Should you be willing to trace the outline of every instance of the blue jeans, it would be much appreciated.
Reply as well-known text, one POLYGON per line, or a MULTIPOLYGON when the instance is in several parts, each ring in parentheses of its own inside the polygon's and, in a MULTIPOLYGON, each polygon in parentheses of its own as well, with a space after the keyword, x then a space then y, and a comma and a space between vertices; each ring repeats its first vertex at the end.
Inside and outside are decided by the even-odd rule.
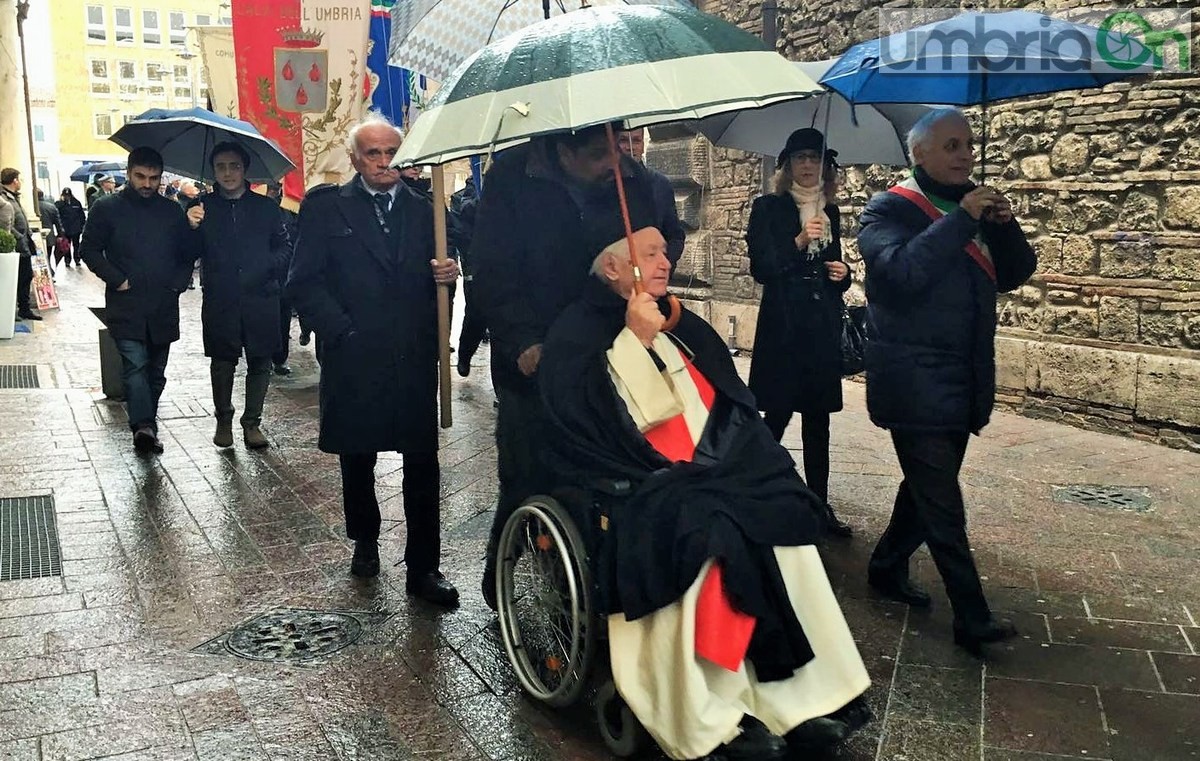
POLYGON ((168 361, 170 344, 157 345, 137 340, 119 339, 115 342, 122 359, 122 378, 130 429, 134 431, 147 426, 157 434, 157 425, 156 421, 158 402, 165 386, 165 369, 168 361))

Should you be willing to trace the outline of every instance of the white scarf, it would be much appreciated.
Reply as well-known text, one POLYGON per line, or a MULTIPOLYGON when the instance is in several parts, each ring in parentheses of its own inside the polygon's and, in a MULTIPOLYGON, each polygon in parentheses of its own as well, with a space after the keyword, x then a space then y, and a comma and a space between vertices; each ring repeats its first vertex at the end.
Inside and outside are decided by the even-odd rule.
POLYGON ((824 232, 821 238, 813 242, 818 244, 815 250, 811 243, 808 250, 813 253, 832 243, 832 229, 831 222, 825 211, 825 207, 828 203, 821 186, 805 187, 793 182, 788 190, 798 208, 801 230, 803 230, 806 223, 813 218, 820 218, 824 226, 824 232))

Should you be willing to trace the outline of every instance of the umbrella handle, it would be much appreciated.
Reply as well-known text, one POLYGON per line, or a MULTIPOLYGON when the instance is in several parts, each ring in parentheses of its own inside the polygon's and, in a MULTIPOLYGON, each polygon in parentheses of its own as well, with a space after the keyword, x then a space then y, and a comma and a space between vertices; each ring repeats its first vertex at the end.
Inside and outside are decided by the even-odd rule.
MULTIPOLYGON (((639 294, 643 292, 642 277, 633 238, 633 234, 627 200, 620 163, 621 154, 618 148, 614 130, 611 122, 605 125, 621 214, 634 275, 634 292, 639 294)), ((667 295, 670 313, 663 327, 664 331, 672 330, 679 322, 681 315, 681 304, 675 296, 667 295)))

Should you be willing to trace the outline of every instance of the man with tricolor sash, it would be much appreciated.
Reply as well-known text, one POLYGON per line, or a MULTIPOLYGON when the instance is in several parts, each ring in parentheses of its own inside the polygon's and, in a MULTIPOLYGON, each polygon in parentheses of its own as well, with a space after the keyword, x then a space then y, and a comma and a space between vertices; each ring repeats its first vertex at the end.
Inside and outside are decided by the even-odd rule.
POLYGON ((992 188, 970 182, 975 156, 969 123, 957 108, 932 110, 914 126, 907 143, 915 166, 910 178, 871 199, 863 213, 858 241, 865 265, 868 306, 868 340, 865 355, 868 411, 874 424, 889 430, 904 477, 899 487, 890 524, 873 553, 868 572, 869 583, 884 596, 920 607, 929 606, 931 597, 909 580, 909 557, 926 543, 944 582, 954 615, 955 642, 978 655, 983 643, 1004 640, 1017 634, 1011 623, 992 618, 967 539, 965 509, 958 478, 970 435, 986 427, 994 404, 996 293, 1015 290, 1035 272, 1036 256, 1005 197, 992 188))

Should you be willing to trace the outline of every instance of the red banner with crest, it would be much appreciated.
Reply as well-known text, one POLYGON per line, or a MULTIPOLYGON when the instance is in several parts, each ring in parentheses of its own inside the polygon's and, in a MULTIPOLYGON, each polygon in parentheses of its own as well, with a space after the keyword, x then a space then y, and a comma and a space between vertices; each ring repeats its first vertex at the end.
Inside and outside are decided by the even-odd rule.
MULTIPOLYGON (((296 73, 301 64, 285 61, 292 76, 289 80, 276 70, 279 54, 293 49, 302 50, 307 43, 301 30, 301 0, 232 0, 232 14, 240 118, 251 123, 264 135, 275 140, 297 167, 303 167, 301 113, 280 108, 280 103, 292 104, 309 96, 304 86, 307 71, 296 73)), ((303 170, 290 172, 283 180, 284 195, 294 201, 302 199, 305 189, 303 170)), ((324 97, 323 86, 319 93, 324 97)))

